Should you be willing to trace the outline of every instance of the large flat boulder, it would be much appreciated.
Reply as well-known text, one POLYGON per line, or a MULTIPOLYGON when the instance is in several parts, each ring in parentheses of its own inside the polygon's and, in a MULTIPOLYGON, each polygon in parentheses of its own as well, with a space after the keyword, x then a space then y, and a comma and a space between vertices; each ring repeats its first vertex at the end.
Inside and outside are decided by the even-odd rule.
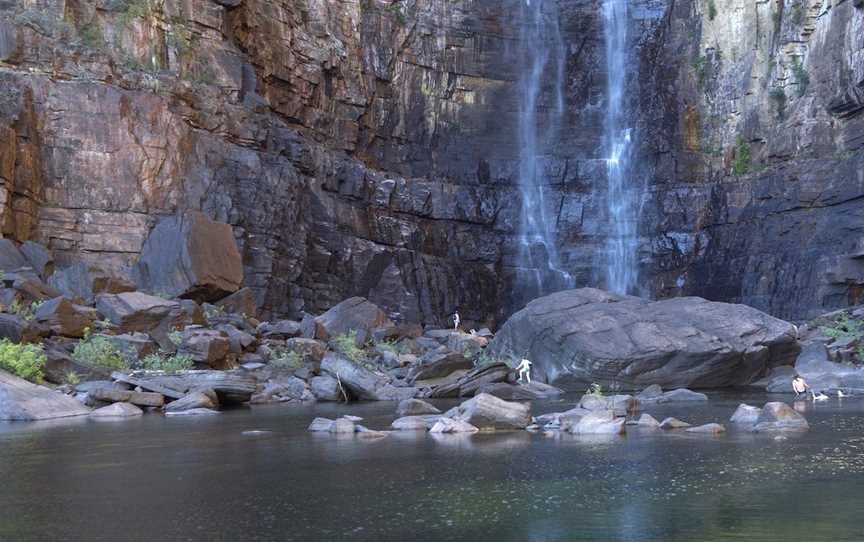
POLYGON ((640 389, 652 384, 673 388, 707 388, 742 385, 761 377, 770 367, 792 363, 798 354, 797 332, 794 326, 748 306, 714 302, 695 297, 683 297, 654 302, 630 296, 622 296, 590 288, 561 291, 536 299, 511 317, 502 327, 488 347, 491 356, 503 356, 515 351, 532 361, 534 377, 567 389, 582 389, 593 382, 616 389, 640 389))
POLYGON ((314 320, 314 330, 315 338, 327 341, 337 336, 356 331, 356 341, 358 346, 364 344, 372 337, 372 333, 376 328, 389 327, 393 325, 387 316, 378 306, 362 297, 352 297, 336 305, 314 320))
POLYGON ((752 430, 755 432, 764 432, 805 431, 809 429, 809 425, 806 419, 802 415, 785 403, 781 402, 769 402, 764 405, 760 414, 752 430))
POLYGON ((321 370, 332 376, 357 399, 379 401, 400 401, 412 398, 417 394, 417 389, 412 387, 398 387, 390 384, 390 378, 385 375, 370 370, 360 365, 331 352, 325 356, 321 364, 321 370))
POLYGON ((477 367, 467 373, 456 378, 449 378, 432 389, 428 393, 428 397, 437 398, 470 397, 485 386, 506 381, 511 372, 510 367, 503 363, 494 363, 488 365, 477 367))
POLYGON ((240 289, 243 278, 242 260, 230 225, 212 221, 200 212, 191 210, 179 215, 162 218, 153 229, 144 244, 134 273, 136 281, 143 290, 178 297, 190 298, 200 302, 207 301, 217 301, 240 289))
POLYGON ((531 416, 530 405, 524 403, 507 401, 486 393, 479 393, 474 397, 464 402, 447 413, 447 416, 459 421, 466 422, 482 430, 511 429, 523 429, 531 423, 531 416))
POLYGON ((114 372, 111 376, 116 381, 126 383, 149 391, 159 393, 170 399, 180 399, 192 391, 213 390, 217 395, 220 402, 229 403, 238 403, 247 402, 256 391, 258 383, 254 376, 242 370, 223 371, 209 370, 192 370, 171 374, 144 371, 130 373, 114 372))
POLYGON ((74 398, 51 390, 45 387, 33 384, 4 371, 0 370, 0 420, 21 421, 29 421, 88 415, 91 411, 74 398))

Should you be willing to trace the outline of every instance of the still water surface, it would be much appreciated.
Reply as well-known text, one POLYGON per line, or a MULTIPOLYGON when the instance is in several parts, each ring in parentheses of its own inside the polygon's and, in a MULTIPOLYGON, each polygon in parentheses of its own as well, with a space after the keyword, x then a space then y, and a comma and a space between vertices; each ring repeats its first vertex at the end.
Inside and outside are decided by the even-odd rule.
MULTIPOLYGON (((649 541, 721 541, 864 540, 864 400, 834 399, 818 405, 807 403, 811 432, 783 440, 733 430, 722 436, 630 431, 626 437, 546 436, 522 432, 476 435, 394 434, 378 441, 306 433, 305 428, 314 415, 334 417, 347 412, 361 416, 371 428, 385 428, 392 419, 393 404, 278 406, 232 411, 208 418, 164 418, 155 414, 124 422, 65 421, 56 423, 0 424, 0 539, 4 541, 288 541, 292 540, 649 541), (255 436, 242 434, 250 429, 271 431, 255 436)), ((658 418, 672 414, 691 423, 726 422, 738 403, 762 404, 770 395, 711 394, 708 406, 668 405, 646 410, 658 418)), ((572 407, 576 398, 534 405, 535 414, 572 407)))

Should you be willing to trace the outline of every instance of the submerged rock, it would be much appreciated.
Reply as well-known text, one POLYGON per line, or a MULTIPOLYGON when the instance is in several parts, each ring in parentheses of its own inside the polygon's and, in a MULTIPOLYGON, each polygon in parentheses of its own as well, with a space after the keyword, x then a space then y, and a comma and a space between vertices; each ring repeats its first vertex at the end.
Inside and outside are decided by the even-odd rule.
POLYGON ((809 425, 805 417, 783 402, 770 402, 765 404, 753 428, 753 432, 794 431, 804 431, 809 429, 809 425))
POLYGON ((143 410, 140 408, 132 404, 123 402, 119 402, 97 409, 90 413, 90 417, 95 418, 124 418, 135 417, 143 415, 143 410))
POLYGON ((730 422, 736 424, 755 424, 761 413, 762 409, 742 403, 737 408, 730 419, 730 422))
POLYGON ((397 407, 396 414, 399 416, 413 416, 427 414, 440 414, 440 410, 434 406, 424 401, 417 399, 408 399, 401 401, 397 407))
POLYGON ((171 411, 165 412, 165 415, 169 417, 184 416, 207 416, 211 415, 220 414, 218 410, 207 408, 193 408, 188 410, 176 411, 171 411))
POLYGON ((575 434, 623 434, 625 431, 625 419, 617 417, 612 410, 595 410, 581 417, 578 422, 569 427, 568 432, 575 434))
POLYGON ((594 382, 606 387, 617 386, 631 389, 656 384, 666 387, 720 387, 747 384, 775 365, 790 364, 799 351, 795 326, 748 306, 714 302, 694 297, 673 298, 654 302, 628 296, 622 296, 588 288, 558 292, 532 301, 508 320, 487 348, 492 355, 503 355, 507 352, 521 352, 534 363, 534 373, 538 378, 567 389, 581 389, 594 382))
POLYGON ((315 432, 330 432, 331 428, 335 421, 330 419, 318 417, 311 422, 306 431, 315 432))
POLYGON ((690 423, 685 422, 673 417, 666 417, 660 424, 659 428, 666 430, 670 430, 686 428, 692 427, 690 423))
POLYGON ((443 418, 439 415, 417 415, 415 416, 404 416, 392 421, 391 426, 394 430, 407 431, 424 431, 432 428, 436 422, 443 418))
POLYGON ((686 428, 685 431, 691 433, 718 434, 726 432, 726 428, 721 424, 713 423, 706 424, 694 427, 686 428))
POLYGON ((463 420, 447 418, 441 417, 443 418, 438 419, 429 430, 430 433, 475 433, 480 430, 478 428, 463 420))
POLYGON ((652 428, 660 428, 661 425, 659 421, 649 414, 643 413, 638 420, 634 420, 633 424, 641 427, 652 428))

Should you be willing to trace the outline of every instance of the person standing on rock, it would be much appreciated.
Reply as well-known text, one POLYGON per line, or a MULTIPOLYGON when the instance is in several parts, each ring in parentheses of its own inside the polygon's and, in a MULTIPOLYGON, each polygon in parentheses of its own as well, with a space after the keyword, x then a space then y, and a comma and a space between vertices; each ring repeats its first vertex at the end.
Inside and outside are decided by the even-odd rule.
POLYGON ((460 316, 458 312, 455 312, 453 316, 454 326, 454 331, 458 331, 459 326, 461 322, 461 320, 460 316))
POLYGON ((796 394, 796 399, 802 394, 806 394, 810 388, 804 379, 800 375, 796 374, 792 381, 792 386, 793 390, 796 394))
POLYGON ((525 376, 527 383, 531 384, 530 370, 530 366, 533 364, 527 359, 522 359, 520 363, 517 368, 520 384, 523 380, 523 376, 525 376))

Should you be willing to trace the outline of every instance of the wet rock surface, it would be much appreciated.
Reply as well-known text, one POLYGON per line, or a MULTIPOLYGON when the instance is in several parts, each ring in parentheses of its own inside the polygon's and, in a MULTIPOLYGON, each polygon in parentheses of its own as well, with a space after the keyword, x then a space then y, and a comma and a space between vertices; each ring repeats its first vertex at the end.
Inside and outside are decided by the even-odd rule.
POLYGON ((582 389, 592 383, 630 388, 657 384, 664 387, 720 387, 750 383, 771 367, 790 363, 798 355, 797 333, 793 325, 746 306, 711 302, 698 298, 680 298, 654 302, 588 288, 560 292, 534 300, 507 321, 488 346, 493 355, 504 355, 508 352, 524 352, 533 362, 539 377, 561 386, 582 389))

